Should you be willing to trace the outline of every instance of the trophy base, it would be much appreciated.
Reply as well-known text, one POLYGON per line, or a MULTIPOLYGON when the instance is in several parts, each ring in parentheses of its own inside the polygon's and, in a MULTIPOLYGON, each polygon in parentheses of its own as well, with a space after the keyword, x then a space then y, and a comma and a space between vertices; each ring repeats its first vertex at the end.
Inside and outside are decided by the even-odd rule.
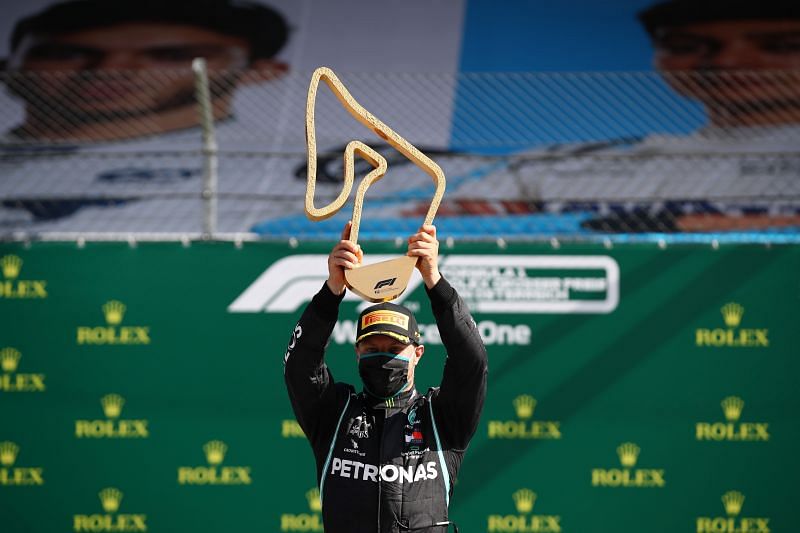
POLYGON ((377 303, 395 299, 404 292, 416 264, 418 258, 406 256, 402 256, 397 258, 345 271, 345 281, 348 288, 366 300, 377 303))

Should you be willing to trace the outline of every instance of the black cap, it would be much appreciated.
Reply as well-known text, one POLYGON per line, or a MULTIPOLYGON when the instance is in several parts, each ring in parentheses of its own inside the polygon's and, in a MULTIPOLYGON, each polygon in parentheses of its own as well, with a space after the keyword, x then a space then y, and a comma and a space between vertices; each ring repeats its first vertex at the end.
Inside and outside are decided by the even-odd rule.
POLYGON ((365 309, 359 317, 356 335, 356 344, 369 335, 380 334, 392 337, 406 344, 419 344, 420 336, 419 329, 414 316, 410 310, 403 306, 389 302, 383 302, 365 309))
POLYGON ((639 19, 650 34, 654 34, 659 29, 679 26, 696 23, 710 22, 724 20, 733 20, 796 19, 800 17, 797 0, 668 0, 654 5, 637 14, 639 19))
POLYGON ((277 10, 256 2, 241 0, 69 0, 50 6, 38 13, 21 20, 16 24, 10 39, 11 51, 15 50, 25 35, 38 33, 60 34, 98 27, 106 27, 125 22, 154 22, 192 25, 247 39, 251 48, 251 59, 272 57, 282 48, 288 38, 289 28, 285 18, 277 10))

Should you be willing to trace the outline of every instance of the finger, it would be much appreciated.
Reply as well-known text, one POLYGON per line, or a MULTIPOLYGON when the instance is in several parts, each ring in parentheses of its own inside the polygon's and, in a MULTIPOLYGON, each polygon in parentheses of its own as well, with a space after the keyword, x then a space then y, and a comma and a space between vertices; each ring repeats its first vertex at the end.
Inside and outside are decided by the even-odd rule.
POLYGON ((354 257, 335 257, 332 261, 335 266, 342 267, 348 269, 352 269, 357 267, 359 263, 354 257))
POLYGON ((351 251, 345 250, 338 250, 334 255, 334 257, 339 258, 343 258, 348 260, 352 260, 354 261, 358 259, 357 254, 351 251))
POLYGON ((348 251, 355 254, 361 253, 361 246, 348 240, 343 240, 338 243, 334 249, 334 253, 340 250, 348 251))
POLYGON ((428 225, 422 225, 420 228, 420 232, 422 232, 431 236, 436 239, 436 229, 435 225, 431 224, 428 225))
POLYGON ((424 241, 422 240, 417 240, 419 241, 414 241, 410 243, 409 244, 409 248, 421 248, 432 249, 436 247, 436 243, 424 241))
POLYGON ((414 240, 409 242, 409 246, 422 246, 432 248, 438 247, 439 243, 438 241, 429 237, 429 239, 420 239, 414 240))
POLYGON ((338 267, 348 270, 351 270, 357 268, 358 264, 350 262, 350 261, 339 260, 337 259, 334 264, 338 267))
POLYGON ((411 248, 408 250, 408 254, 420 257, 428 257, 432 258, 436 255, 434 251, 435 250, 423 248, 411 248))
POLYGON ((334 259, 339 260, 339 259, 350 262, 355 264, 361 262, 357 254, 349 251, 342 250, 334 254, 334 259))
POLYGON ((422 241, 425 242, 434 242, 435 238, 429 234, 420 232, 422 233, 416 233, 408 238, 409 243, 422 241))
POLYGON ((351 233, 352 221, 348 221, 344 227, 341 234, 341 240, 349 240, 350 235, 351 233))

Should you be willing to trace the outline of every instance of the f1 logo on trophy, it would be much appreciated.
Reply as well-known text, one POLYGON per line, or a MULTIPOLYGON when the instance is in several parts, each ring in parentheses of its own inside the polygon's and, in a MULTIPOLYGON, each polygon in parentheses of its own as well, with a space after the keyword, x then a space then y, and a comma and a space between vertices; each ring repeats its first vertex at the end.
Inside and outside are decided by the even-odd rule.
MULTIPOLYGON (((353 140, 346 145, 344 156, 344 180, 342 189, 337 198, 325 207, 319 208, 314 207, 317 166, 317 152, 314 120, 316 97, 320 81, 324 81, 345 109, 358 121, 388 143, 431 177, 436 187, 434 195, 424 221, 424 225, 431 224, 441 201, 446 183, 443 171, 436 163, 360 105, 353 97, 330 68, 320 67, 313 72, 308 92, 306 108, 307 184, 305 200, 305 211, 308 218, 314 221, 324 220, 336 214, 342 207, 349 197, 354 179, 354 159, 356 154, 366 160, 373 168, 360 183, 355 196, 349 241, 357 244, 364 197, 368 188, 385 175, 388 167, 386 159, 361 141, 353 140)), ((373 302, 389 301, 398 297, 406 288, 416 263, 416 257, 402 256, 397 258, 368 265, 362 263, 356 268, 344 272, 347 287, 366 300, 373 302)))

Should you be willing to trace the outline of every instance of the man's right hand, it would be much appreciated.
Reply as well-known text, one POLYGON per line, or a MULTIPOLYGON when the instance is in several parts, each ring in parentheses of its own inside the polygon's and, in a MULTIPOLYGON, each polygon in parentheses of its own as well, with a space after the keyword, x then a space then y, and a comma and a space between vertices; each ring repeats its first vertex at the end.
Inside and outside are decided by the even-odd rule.
POLYGON ((334 246, 328 258, 328 266, 329 276, 327 280, 327 284, 329 288, 334 294, 339 295, 343 293, 345 289, 345 279, 344 274, 345 270, 355 268, 363 260, 363 253, 359 245, 355 244, 349 240, 351 227, 352 223, 349 221, 344 228, 341 235, 341 240, 334 246))

